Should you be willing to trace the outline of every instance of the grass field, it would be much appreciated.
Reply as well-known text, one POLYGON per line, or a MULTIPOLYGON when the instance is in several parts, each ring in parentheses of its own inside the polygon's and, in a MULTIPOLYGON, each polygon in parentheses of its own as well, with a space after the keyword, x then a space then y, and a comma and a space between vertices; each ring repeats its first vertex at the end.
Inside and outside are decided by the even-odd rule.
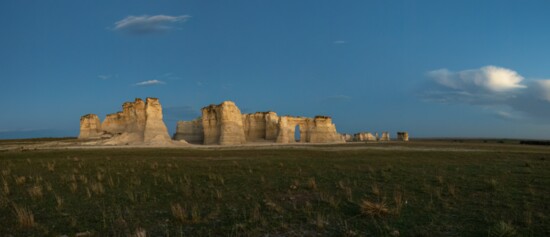
POLYGON ((550 236, 549 208, 550 186, 550 149, 542 147, 499 144, 412 142, 408 144, 362 144, 335 146, 264 148, 260 149, 97 149, 16 150, 0 152, 0 236, 167 236, 550 236))

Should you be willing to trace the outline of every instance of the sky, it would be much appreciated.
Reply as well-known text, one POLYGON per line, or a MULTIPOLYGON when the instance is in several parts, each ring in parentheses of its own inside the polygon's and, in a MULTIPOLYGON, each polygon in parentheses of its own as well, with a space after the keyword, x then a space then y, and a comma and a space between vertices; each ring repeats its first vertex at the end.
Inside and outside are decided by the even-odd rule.
POLYGON ((85 1, 64 0, 48 1, 4 0, 0 2, 0 98, 3 102, 0 111, 0 138, 78 136, 80 115, 96 113, 103 120, 106 114, 120 111, 122 103, 137 98, 158 97, 163 107, 165 123, 172 134, 178 120, 190 120, 199 116, 202 107, 228 100, 234 101, 243 113, 274 111, 281 115, 312 116, 331 115, 339 133, 408 131, 411 137, 466 137, 550 139, 550 1, 385 1, 326 1, 322 0, 284 1, 203 1, 146 1, 142 0, 126 1, 109 0, 85 1))

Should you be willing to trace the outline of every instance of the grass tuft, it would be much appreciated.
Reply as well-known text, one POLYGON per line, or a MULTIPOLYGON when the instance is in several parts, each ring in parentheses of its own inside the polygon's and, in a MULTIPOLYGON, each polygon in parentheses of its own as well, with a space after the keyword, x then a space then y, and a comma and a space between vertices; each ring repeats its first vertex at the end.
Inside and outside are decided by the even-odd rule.
POLYGON ((389 209, 384 201, 379 202, 375 202, 365 199, 363 199, 360 204, 361 212, 362 213, 372 217, 383 217, 388 215, 389 213, 389 209))
POLYGON ((20 228, 33 228, 36 224, 34 220, 34 216, 32 212, 29 208, 25 207, 20 207, 15 204, 13 204, 13 208, 20 228))
POLYGON ((489 237, 510 237, 517 236, 517 233, 515 228, 510 224, 503 221, 501 221, 498 223, 490 229, 489 233, 489 237))

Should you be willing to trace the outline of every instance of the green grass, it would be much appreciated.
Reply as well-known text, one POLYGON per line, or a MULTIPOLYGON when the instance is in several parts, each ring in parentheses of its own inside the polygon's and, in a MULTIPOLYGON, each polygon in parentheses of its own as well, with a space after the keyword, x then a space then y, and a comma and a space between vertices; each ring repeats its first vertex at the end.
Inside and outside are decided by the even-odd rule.
POLYGON ((258 236, 266 234, 284 236, 462 236, 550 236, 549 210, 550 184, 550 151, 546 148, 497 144, 467 144, 473 151, 357 149, 363 146, 388 147, 388 146, 458 148, 462 144, 432 144, 428 142, 377 145, 363 144, 349 145, 350 150, 330 150, 333 146, 267 149, 213 149, 209 150, 185 149, 28 150, 0 151, 0 235, 29 236, 58 236, 89 232, 91 236, 137 236, 144 233, 150 236, 258 236))

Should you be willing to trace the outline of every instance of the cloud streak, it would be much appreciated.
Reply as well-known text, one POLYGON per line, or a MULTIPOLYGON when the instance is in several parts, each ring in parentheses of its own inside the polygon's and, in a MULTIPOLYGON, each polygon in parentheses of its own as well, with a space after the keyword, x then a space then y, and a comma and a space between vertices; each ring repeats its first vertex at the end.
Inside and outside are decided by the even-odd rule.
POLYGON ((172 30, 177 29, 176 26, 185 22, 192 17, 188 15, 171 16, 167 15, 156 15, 152 16, 146 15, 142 15, 140 16, 128 16, 125 18, 114 23, 114 27, 112 29, 119 32, 135 35, 143 35, 150 34, 163 33, 172 30))
POLYGON ((156 80, 150 80, 139 82, 133 85, 140 86, 150 86, 155 85, 166 84, 165 82, 158 80, 154 79, 156 80))
POLYGON ((427 73, 427 77, 431 79, 429 85, 421 94, 422 98, 428 101, 443 103, 459 103, 480 106, 487 108, 493 108, 495 114, 501 118, 514 119, 526 117, 547 119, 550 118, 550 80, 542 80, 526 79, 514 70, 495 66, 487 66, 477 69, 472 69, 455 72, 444 69, 433 70, 427 73), (509 111, 501 111, 504 106, 509 111))

